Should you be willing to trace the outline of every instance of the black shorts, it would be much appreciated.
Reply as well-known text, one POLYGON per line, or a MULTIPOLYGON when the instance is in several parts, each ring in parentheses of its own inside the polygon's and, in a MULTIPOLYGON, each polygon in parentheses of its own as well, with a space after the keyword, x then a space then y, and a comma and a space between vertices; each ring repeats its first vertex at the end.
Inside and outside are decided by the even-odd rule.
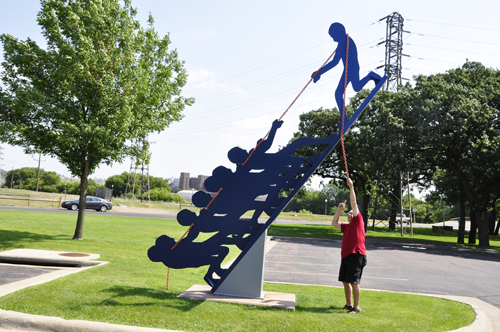
POLYGON ((341 260, 341 263, 338 280, 344 282, 356 284, 359 284, 360 282, 363 270, 367 263, 367 259, 366 256, 359 254, 351 254, 341 260))

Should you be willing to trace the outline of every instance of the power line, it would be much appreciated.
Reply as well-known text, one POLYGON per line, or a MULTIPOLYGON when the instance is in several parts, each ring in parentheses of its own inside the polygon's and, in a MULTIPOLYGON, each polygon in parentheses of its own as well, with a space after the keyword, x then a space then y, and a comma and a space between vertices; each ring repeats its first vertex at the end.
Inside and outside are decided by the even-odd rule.
POLYGON ((474 52, 469 50, 459 50, 444 48, 432 46, 416 44, 412 44, 408 43, 406 45, 423 47, 428 48, 443 50, 457 52, 473 54, 485 55, 490 56, 500 57, 500 54, 491 54, 478 52, 474 52))
POLYGON ((406 19, 409 21, 421 22, 434 24, 443 25, 449 26, 466 28, 471 29, 487 30, 492 31, 500 31, 500 29, 487 28, 472 26, 466 26, 462 25, 445 23, 439 22, 435 22, 422 20, 414 19, 406 19))
POLYGON ((490 45, 500 46, 500 43, 482 42, 483 41, 473 40, 468 40, 456 38, 441 36, 432 35, 419 33, 417 32, 410 33, 419 36, 430 37, 443 39, 459 41, 466 42, 477 43, 481 44, 490 45))

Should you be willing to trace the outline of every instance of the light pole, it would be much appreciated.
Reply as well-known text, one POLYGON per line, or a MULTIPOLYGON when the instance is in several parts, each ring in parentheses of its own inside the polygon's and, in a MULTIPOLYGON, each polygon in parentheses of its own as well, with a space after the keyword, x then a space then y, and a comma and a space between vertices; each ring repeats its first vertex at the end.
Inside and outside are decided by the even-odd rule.
POLYGON ((327 199, 325 199, 325 215, 327 215, 327 199))
POLYGON ((112 184, 112 189, 110 201, 112 201, 113 194, 114 184, 112 184))
POLYGON ((65 202, 67 199, 66 198, 67 192, 66 187, 66 183, 64 183, 65 191, 64 190, 65 194, 65 202))

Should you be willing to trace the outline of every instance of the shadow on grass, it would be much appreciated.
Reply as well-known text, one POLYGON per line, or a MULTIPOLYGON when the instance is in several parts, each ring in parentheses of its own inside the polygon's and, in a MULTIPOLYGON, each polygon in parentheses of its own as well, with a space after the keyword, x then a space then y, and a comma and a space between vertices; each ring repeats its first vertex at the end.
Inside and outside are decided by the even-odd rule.
POLYGON ((100 303, 101 305, 110 306, 158 306, 158 305, 168 307, 187 312, 195 308, 199 305, 203 303, 203 301, 180 298, 176 298, 179 294, 156 289, 136 287, 120 286, 115 286, 104 290, 104 292, 113 294, 111 298, 105 300, 100 303), (141 301, 141 298, 153 299, 158 301, 141 301), (130 299, 135 297, 139 300, 131 303, 130 299))
POLYGON ((39 242, 50 241, 71 240, 71 237, 67 235, 49 235, 37 233, 22 231, 4 230, 0 230, 0 250, 5 249, 18 248, 22 248, 26 247, 31 243, 35 243, 39 242))
POLYGON ((340 314, 348 312, 342 308, 344 307, 336 306, 332 306, 323 308, 315 307, 305 307, 296 305, 296 307, 295 308, 297 312, 308 312, 320 314, 340 314))

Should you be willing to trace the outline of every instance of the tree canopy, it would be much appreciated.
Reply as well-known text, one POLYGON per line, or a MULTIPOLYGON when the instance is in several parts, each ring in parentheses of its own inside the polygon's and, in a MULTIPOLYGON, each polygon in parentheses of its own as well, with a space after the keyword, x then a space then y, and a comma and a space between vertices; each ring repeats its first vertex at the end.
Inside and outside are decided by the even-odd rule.
POLYGON ((414 150, 426 161, 442 170, 441 177, 455 182, 455 194, 463 192, 471 209, 475 215, 470 218, 477 218, 479 234, 479 245, 489 246, 488 230, 490 222, 494 222, 491 217, 497 199, 500 195, 500 114, 500 71, 484 67, 481 63, 467 61, 462 67, 453 69, 441 74, 417 77, 414 93, 412 113, 417 127, 424 129, 419 131, 419 143, 414 150))
MULTIPOLYGON (((363 197, 363 205, 367 203, 377 188, 377 195, 385 195, 386 201, 391 202, 393 216, 399 203, 390 197, 400 191, 401 173, 413 183, 428 187, 434 183, 439 198, 449 203, 463 202, 459 213, 465 214, 465 201, 471 212, 471 219, 477 220, 480 246, 489 246, 488 232, 496 218, 496 205, 500 196, 500 91, 500 71, 485 67, 479 63, 467 61, 462 67, 450 70, 442 74, 415 77, 416 84, 413 88, 408 84, 396 92, 382 91, 377 94, 345 137, 345 144, 349 169, 359 196, 363 197)), ((325 137, 338 130, 339 113, 321 108, 301 115, 301 121, 295 137, 312 136, 325 137)), ((345 181, 341 151, 338 147, 317 170, 316 174, 341 182, 345 181)), ((362 91, 350 100, 348 110, 353 110, 367 97, 367 91, 362 91)), ((317 152, 305 146, 301 152, 305 157, 317 152)), ((368 208, 364 206, 361 210, 364 216, 368 208)))
MULTIPOLYGON (((42 0, 37 20, 47 44, 46 50, 29 38, 25 42, 5 33, 0 36, 4 49, 3 71, 1 77, 4 88, 0 86, 0 141, 23 147, 26 153, 40 153, 55 157, 65 164, 73 175, 81 178, 80 199, 85 202, 86 189, 89 175, 102 163, 109 165, 115 162, 120 162, 134 151, 133 140, 144 140, 149 133, 162 131, 172 122, 181 120, 184 107, 193 103, 193 99, 181 97, 181 89, 188 79, 183 62, 179 60, 176 50, 169 50, 170 36, 160 37, 153 26, 154 21, 151 15, 146 29, 142 27, 136 17, 137 10, 131 6, 131 1, 107 0, 96 1, 74 0, 42 0)), ((82 239, 85 209, 83 205, 79 212, 74 239, 82 239)))

